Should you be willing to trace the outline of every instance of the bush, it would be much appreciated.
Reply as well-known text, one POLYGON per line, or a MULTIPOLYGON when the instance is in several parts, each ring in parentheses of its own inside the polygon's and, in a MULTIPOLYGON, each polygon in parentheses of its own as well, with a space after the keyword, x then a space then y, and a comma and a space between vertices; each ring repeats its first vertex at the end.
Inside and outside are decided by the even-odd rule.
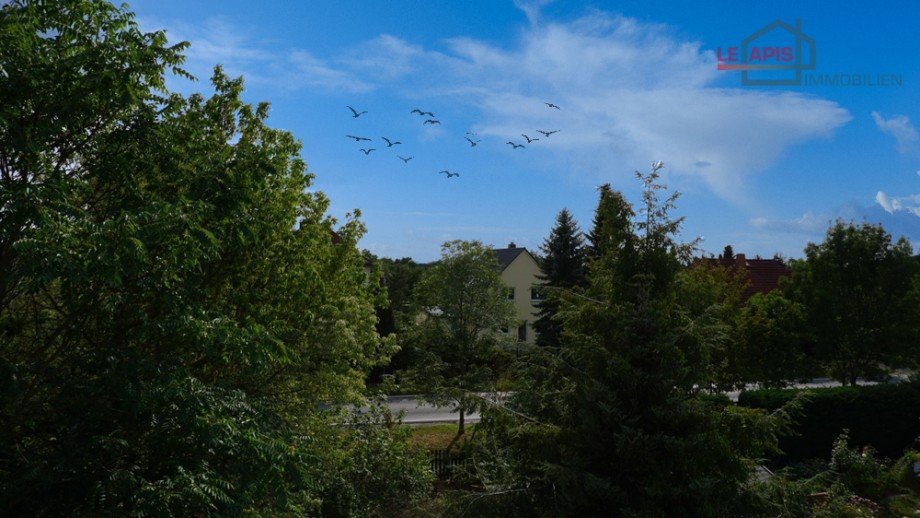
MULTIPOLYGON (((810 396, 802 408, 802 415, 793 426, 793 435, 782 438, 779 444, 786 456, 776 460, 784 463, 814 458, 826 458, 836 439, 844 429, 849 429, 850 441, 859 446, 871 446, 883 457, 896 458, 901 456, 906 448, 912 445, 920 432, 920 382, 852 387, 840 387, 809 390, 810 396)), ((741 406, 775 410, 803 391, 769 389, 742 392, 737 403, 741 406)))

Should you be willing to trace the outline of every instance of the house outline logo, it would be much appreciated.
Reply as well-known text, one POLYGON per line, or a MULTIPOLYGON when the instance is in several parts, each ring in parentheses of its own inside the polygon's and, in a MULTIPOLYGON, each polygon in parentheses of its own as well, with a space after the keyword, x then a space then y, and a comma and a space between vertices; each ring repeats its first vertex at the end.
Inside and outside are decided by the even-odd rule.
POLYGON ((816 45, 814 39, 803 32, 801 19, 797 19, 794 26, 779 19, 778 18, 742 40, 740 51, 738 47, 728 47, 727 57, 723 57, 722 48, 718 50, 717 70, 741 70, 741 85, 752 86, 797 86, 802 84, 803 70, 816 70, 816 45), (759 47, 754 44, 757 40, 776 30, 784 30, 794 38, 794 47, 775 47, 769 46, 759 47), (751 71, 782 71, 784 70, 794 71, 796 75, 792 78, 755 79, 751 77, 751 71), (807 60, 805 51, 807 47, 807 60), (769 62, 771 57, 774 62, 769 62))
POLYGON ((816 70, 816 46, 814 40, 803 32, 801 20, 797 18, 795 27, 781 20, 777 19, 749 36, 742 41, 741 56, 743 65, 747 65, 742 71, 742 84, 753 86, 791 86, 802 85, 802 70, 816 70), (748 50, 752 42, 779 28, 786 30, 795 38, 794 60, 793 64, 759 65, 748 63, 748 50), (751 79, 749 75, 751 70, 795 70, 795 79, 751 79), (809 46, 809 60, 803 63, 803 42, 809 46))

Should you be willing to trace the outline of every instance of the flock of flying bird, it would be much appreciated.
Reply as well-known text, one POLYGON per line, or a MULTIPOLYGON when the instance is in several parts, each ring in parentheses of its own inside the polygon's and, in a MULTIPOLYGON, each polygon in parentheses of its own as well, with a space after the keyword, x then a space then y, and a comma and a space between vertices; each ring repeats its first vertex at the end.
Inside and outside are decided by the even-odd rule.
MULTIPOLYGON (((425 119, 421 125, 441 125, 440 120, 436 119, 434 113, 416 108, 409 113, 416 114, 425 119)), ((464 137, 471 147, 476 147, 482 140, 475 140, 476 134, 468 131, 464 137)), ((386 137, 380 137, 386 144, 386 148, 391 148, 397 145, 401 145, 403 142, 386 137)), ((367 110, 359 111, 351 106, 346 106, 352 113, 352 118, 356 119, 369 112, 367 110)), ((365 142, 372 142, 371 138, 352 135, 346 135, 346 137, 354 140, 358 143, 365 142)), ((459 177, 461 173, 453 172, 446 170, 441 170, 438 174, 444 174, 448 179, 455 176, 459 177)), ((536 132, 542 134, 544 139, 560 131, 554 130, 548 131, 536 130, 536 132)), ((511 145, 513 149, 526 148, 526 144, 520 144, 509 140, 506 144, 511 145)), ((526 134, 522 134, 528 145, 541 139, 531 137, 526 134)), ((359 150, 367 156, 376 149, 369 146, 359 150)), ((406 164, 415 157, 414 156, 406 157, 398 155, 396 156, 406 164)), ((560 107, 552 103, 547 102, 543 103, 549 108, 553 109, 560 110, 560 107)))

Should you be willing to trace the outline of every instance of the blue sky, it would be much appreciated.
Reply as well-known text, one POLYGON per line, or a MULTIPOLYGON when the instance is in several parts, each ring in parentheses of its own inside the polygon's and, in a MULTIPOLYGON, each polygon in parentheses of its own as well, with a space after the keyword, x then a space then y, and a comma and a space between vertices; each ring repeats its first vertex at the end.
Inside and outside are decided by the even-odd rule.
MULTIPOLYGON (((358 207, 369 231, 360 245, 379 255, 428 261, 438 257, 440 244, 449 239, 476 239, 500 247, 510 242, 536 249, 550 230, 556 213, 566 206, 587 231, 596 201, 596 186, 607 181, 635 202, 639 189, 632 173, 662 159, 667 186, 682 193, 677 214, 685 216, 684 239, 702 237, 702 251, 717 254, 726 243, 749 255, 800 257, 805 243, 820 240, 829 222, 839 218, 883 223, 892 232, 920 245, 920 57, 920 32, 909 29, 909 21, 920 19, 920 4, 852 2, 665 2, 661 1, 577 2, 514 1, 452 2, 197 2, 156 0, 130 3, 143 29, 166 29, 171 41, 189 40, 187 68, 202 80, 195 84, 175 78, 170 85, 182 92, 205 90, 214 64, 246 79, 246 99, 271 102, 270 124, 290 131, 303 142, 303 155, 337 218, 358 207), (775 19, 802 23, 802 30, 816 42, 817 74, 897 75, 902 86, 743 86, 738 71, 716 71, 717 55, 775 19), (375 151, 366 157, 346 134, 370 137, 375 151), (416 107, 434 112, 442 124, 434 128, 409 111, 416 107), (542 140, 515 151, 505 141, 523 142, 522 133, 542 140), (464 138, 469 131, 482 141, 473 149, 464 138), (354 120, 345 105, 369 112, 354 120), (382 136, 403 142, 388 150, 382 136), (461 173, 453 179, 437 173, 444 169, 461 173), (561 130, 546 139, 535 130, 561 130), (405 165, 396 155, 415 157, 405 165)), ((762 45, 789 45, 780 38, 762 45)))

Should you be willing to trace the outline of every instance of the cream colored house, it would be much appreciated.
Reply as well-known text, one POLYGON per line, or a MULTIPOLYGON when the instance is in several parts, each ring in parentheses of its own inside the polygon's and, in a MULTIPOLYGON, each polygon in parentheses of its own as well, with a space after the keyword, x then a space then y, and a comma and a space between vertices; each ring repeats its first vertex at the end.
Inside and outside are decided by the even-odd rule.
MULTIPOLYGON (((536 337, 533 327, 533 323, 537 318, 539 310, 536 306, 539 300, 539 292, 538 287, 541 282, 538 276, 542 273, 534 256, 523 247, 518 247, 512 242, 508 247, 494 250, 502 267, 501 278, 509 288, 508 293, 509 299, 513 300, 516 311, 516 318, 518 322, 516 333, 518 339, 526 342, 533 343, 536 337)), ((514 333, 515 329, 508 332, 514 333)))

